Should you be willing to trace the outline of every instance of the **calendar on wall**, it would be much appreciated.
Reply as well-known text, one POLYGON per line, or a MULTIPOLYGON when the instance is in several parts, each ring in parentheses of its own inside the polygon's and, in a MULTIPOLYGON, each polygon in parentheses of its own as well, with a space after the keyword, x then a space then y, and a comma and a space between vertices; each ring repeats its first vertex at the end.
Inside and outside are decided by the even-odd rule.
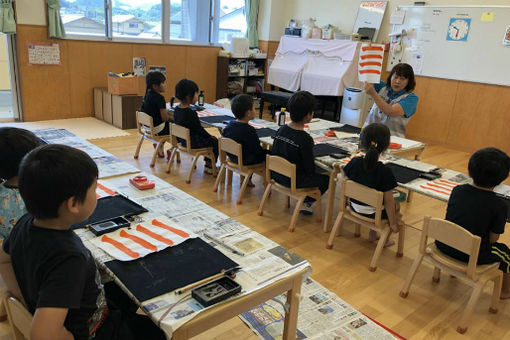
POLYGON ((28 63, 34 65, 61 65, 60 46, 58 43, 42 43, 34 42, 28 44, 28 63))

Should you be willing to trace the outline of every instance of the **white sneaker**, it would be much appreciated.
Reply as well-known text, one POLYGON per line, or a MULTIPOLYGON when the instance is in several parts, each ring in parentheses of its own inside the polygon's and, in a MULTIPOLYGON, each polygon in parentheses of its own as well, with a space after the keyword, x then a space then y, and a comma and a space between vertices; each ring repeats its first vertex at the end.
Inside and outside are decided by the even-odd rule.
POLYGON ((315 205, 315 202, 304 202, 301 208, 300 213, 304 215, 311 215, 313 214, 313 210, 315 205))

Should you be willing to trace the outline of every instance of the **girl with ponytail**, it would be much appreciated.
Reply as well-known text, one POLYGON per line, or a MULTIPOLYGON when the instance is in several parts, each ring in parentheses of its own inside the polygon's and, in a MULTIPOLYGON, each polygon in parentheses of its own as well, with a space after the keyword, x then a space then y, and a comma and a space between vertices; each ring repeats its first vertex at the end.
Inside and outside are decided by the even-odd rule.
MULTIPOLYGON (((384 209, 382 213, 382 219, 388 219, 392 232, 397 233, 402 225, 399 203, 394 200, 393 195, 393 189, 398 186, 396 180, 390 169, 378 160, 380 156, 388 147, 390 142, 390 130, 386 125, 379 123, 373 123, 365 127, 362 131, 360 137, 360 146, 366 155, 354 158, 344 167, 344 174, 351 180, 384 193, 384 209)), ((375 219, 375 208, 351 199, 351 208, 360 215, 375 219)), ((369 240, 373 241, 377 240, 379 236, 376 232, 371 230, 369 234, 369 240)), ((385 246, 389 246, 395 243, 388 238, 385 246)))

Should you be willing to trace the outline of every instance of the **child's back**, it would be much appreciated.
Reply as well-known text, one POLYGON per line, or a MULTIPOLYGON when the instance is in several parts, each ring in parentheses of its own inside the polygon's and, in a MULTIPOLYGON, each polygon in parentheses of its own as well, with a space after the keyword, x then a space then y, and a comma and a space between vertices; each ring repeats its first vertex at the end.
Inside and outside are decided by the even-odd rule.
MULTIPOLYGON (((490 254, 491 250, 490 233, 499 234, 503 234, 507 217, 507 209, 505 203, 493 192, 477 188, 469 184, 466 184, 457 186, 453 189, 447 206, 446 220, 450 221, 463 227, 473 234, 481 237, 481 242, 479 256, 479 263, 489 263, 494 262, 490 254)), ((457 259, 467 262, 469 259, 468 255, 454 249, 440 242, 435 242, 440 250, 457 259)))
POLYGON ((22 159, 27 153, 41 144, 40 139, 31 132, 27 130, 10 127, 0 128, 0 153, 2 160, 0 163, 0 178, 4 180, 0 185, 0 239, 6 238, 16 223, 26 212, 25 206, 18 189, 18 175, 19 165, 22 159))

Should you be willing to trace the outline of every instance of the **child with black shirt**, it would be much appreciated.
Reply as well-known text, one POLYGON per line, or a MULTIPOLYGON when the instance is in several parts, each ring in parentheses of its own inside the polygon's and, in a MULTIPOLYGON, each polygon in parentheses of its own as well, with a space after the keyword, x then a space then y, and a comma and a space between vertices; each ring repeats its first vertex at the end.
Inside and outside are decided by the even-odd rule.
MULTIPOLYGON (((327 191, 329 184, 329 177, 324 174, 317 173, 313 153, 314 142, 312 138, 308 133, 304 131, 304 125, 310 122, 313 116, 313 111, 315 104, 314 96, 310 92, 304 91, 300 91, 293 94, 289 100, 288 105, 291 121, 290 123, 281 127, 275 136, 272 150, 272 154, 283 158, 296 165, 296 184, 297 188, 303 188, 318 187, 322 195, 327 191)), ((301 213, 308 215, 312 214, 315 198, 307 197, 304 202, 301 213)), ((290 186, 290 178, 272 172, 271 177, 277 182, 286 186, 290 186)))
MULTIPOLYGON (((497 242, 500 236, 504 232, 508 211, 505 203, 493 191, 494 187, 498 185, 508 177, 510 169, 510 159, 507 154, 496 148, 485 148, 475 152, 470 158, 468 166, 469 175, 473 180, 473 184, 465 184, 456 186, 452 191, 447 208, 446 219, 464 228, 473 234, 481 237, 481 241, 478 259, 478 264, 500 263, 499 269, 504 272, 501 299, 510 298, 510 250, 506 244, 497 242)), ((465 262, 469 262, 469 256, 439 241, 435 241, 437 248, 446 254, 458 260, 465 262)))
MULTIPOLYGON (((268 151, 262 148, 256 131, 254 127, 249 125, 249 121, 255 118, 256 114, 252 96, 245 94, 241 94, 234 97, 231 102, 231 109, 234 115, 237 119, 233 121, 230 121, 223 131, 223 137, 231 139, 242 145, 243 161, 244 165, 252 165, 264 162, 268 151)), ((237 156, 229 155, 233 162, 237 162, 237 156)))
MULTIPOLYGON (((176 84, 175 91, 175 97, 180 100, 179 104, 174 110, 174 120, 175 124, 182 126, 190 130, 191 146, 193 148, 200 148, 213 147, 215 159, 213 160, 206 158, 205 163, 204 171, 209 174, 212 174, 212 161, 216 162, 218 155, 218 142, 217 138, 211 135, 202 127, 196 111, 191 109, 191 106, 197 101, 199 88, 194 81, 186 79, 182 79, 176 84)), ((185 146, 185 141, 179 138, 178 137, 179 142, 185 146)))
POLYGON ((19 180, 19 189, 29 213, 23 216, 3 244, 3 248, 0 252, 0 270, 9 290, 17 297, 22 299, 33 317, 31 328, 31 339, 73 339, 77 340, 98 339, 165 339, 164 335, 147 317, 112 309, 112 304, 106 302, 104 288, 94 260, 90 252, 83 244, 81 240, 70 228, 73 224, 87 219, 96 207, 96 188, 98 169, 93 160, 85 152, 63 145, 52 144, 39 147, 31 152, 24 158, 20 167, 19 180))
MULTIPOLYGON (((389 220, 389 226, 392 232, 399 233, 401 223, 400 204, 394 200, 393 193, 393 189, 398 185, 392 171, 381 162, 379 160, 380 154, 384 152, 388 147, 390 143, 390 131, 388 127, 380 123, 374 123, 365 127, 360 134, 360 147, 365 152, 365 156, 353 158, 343 169, 344 173, 350 180, 384 193, 383 204, 382 218, 389 220)), ((371 218, 375 218, 375 208, 364 204, 362 202, 351 200, 351 208, 358 214, 371 218)), ((378 239, 379 235, 372 229, 369 233, 369 240, 374 241, 378 239)), ((393 245, 395 241, 391 241, 388 236, 385 246, 387 247, 393 245)))
POLYGON ((18 189, 18 176, 19 166, 23 157, 30 151, 40 145, 40 139, 28 130, 11 127, 4 127, 0 129, 0 155, 2 155, 2 160, 0 164, 0 239, 5 239, 10 233, 19 218, 21 218, 26 212, 25 206, 18 189))

